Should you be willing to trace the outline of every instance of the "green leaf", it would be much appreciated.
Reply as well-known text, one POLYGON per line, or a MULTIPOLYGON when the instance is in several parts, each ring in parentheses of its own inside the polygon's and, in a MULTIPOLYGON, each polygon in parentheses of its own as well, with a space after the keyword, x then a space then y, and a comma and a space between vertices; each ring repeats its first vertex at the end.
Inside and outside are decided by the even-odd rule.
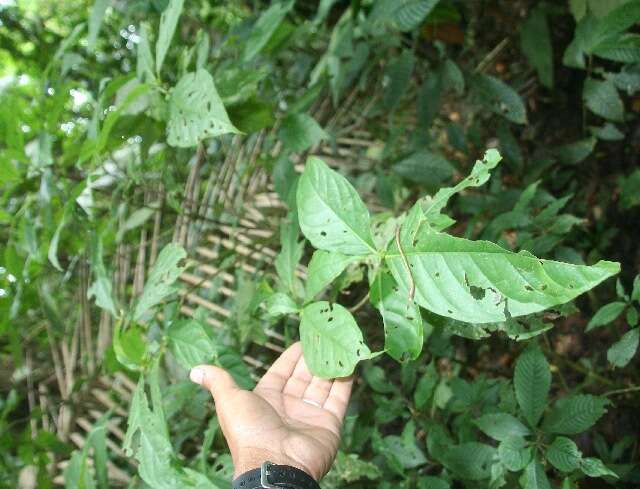
POLYGON ((304 241, 298 241, 299 235, 299 227, 295 213, 292 212, 288 214, 287 219, 282 221, 280 227, 280 235, 281 249, 275 260, 275 267, 279 278, 285 290, 295 297, 299 296, 299 280, 296 274, 296 270, 302 256, 304 248, 304 241))
MULTIPOLYGON (((605 41, 623 32, 631 27, 635 24, 640 21, 640 3, 636 0, 625 2, 621 5, 608 11, 600 12, 606 15, 598 22, 596 39, 605 41)), ((590 0, 592 9, 595 3, 605 4, 609 2, 597 2, 590 0)))
POLYGON ((600 81, 590 78, 584 82, 583 97, 585 105, 595 114, 609 120, 620 122, 624 121, 624 106, 619 94, 613 81, 609 80, 600 81))
POLYGON ((490 149, 485 154, 482 160, 476 160, 471 172, 467 177, 454 186, 440 189, 433 197, 427 197, 418 202, 416 205, 423 212, 418 214, 418 220, 416 229, 411 229, 411 237, 405 232, 405 228, 411 228, 411 226, 403 226, 402 240, 413 239, 423 222, 429 226, 433 230, 440 231, 444 229, 455 222, 447 216, 441 214, 442 210, 447 204, 450 198, 462 191, 470 187, 477 187, 482 185, 487 182, 490 177, 490 172, 499 164, 502 159, 498 151, 494 149, 490 149))
MULTIPOLYGON (((634 279, 632 292, 631 295, 631 300, 635 301, 639 303, 640 303, 640 274, 638 274, 634 279)), ((640 175, 640 171, 638 171, 639 176, 640 175)))
POLYGON ((517 472, 525 468, 530 462, 532 458, 532 448, 528 446, 526 441, 524 438, 516 436, 517 437, 508 437, 501 441, 498 447, 498 453, 500 462, 510 471, 517 472))
POLYGON ((342 273, 348 265, 359 262, 365 257, 344 255, 337 252, 330 252, 322 250, 316 250, 313 255, 309 263, 307 273, 307 279, 305 293, 305 302, 313 300, 319 293, 342 273))
POLYGON ((330 480, 338 479, 332 487, 337 488, 342 487, 345 483, 347 484, 364 479, 374 480, 379 479, 382 475, 380 468, 373 463, 361 460, 357 454, 347 454, 339 450, 330 472, 323 480, 323 484, 330 486, 330 480))
POLYGON ((296 113, 288 115, 283 121, 280 131, 280 138, 286 148, 294 152, 301 152, 305 151, 321 141, 328 138, 327 134, 315 120, 307 114, 296 113))
POLYGON ((598 420, 606 411, 606 407, 609 403, 608 399, 589 395, 575 395, 570 397, 561 399, 557 401, 552 409, 545 418, 542 428, 546 433, 569 434, 577 434, 585 431, 595 424, 598 420))
POLYGON ((548 88, 553 88, 554 77, 553 66, 553 50, 549 28, 545 12, 542 8, 534 8, 531 14, 523 24, 520 35, 522 51, 528 59, 530 64, 536 69, 539 78, 542 84, 548 88))
POLYGON ((174 284, 185 267, 178 264, 186 257, 186 252, 181 246, 172 243, 165 246, 160 253, 147 279, 147 281, 139 298, 137 299, 132 318, 135 321, 139 321, 149 310, 169 296, 175 293, 179 290, 179 286, 174 284))
MULTIPOLYGON (((629 209, 640 205, 640 193, 636 192, 639 187, 640 189, 640 168, 629 175, 630 176, 625 177, 622 183, 619 201, 619 205, 621 209, 629 209)), ((639 287, 635 300, 640 301, 640 289, 639 287)), ((633 300, 633 293, 632 296, 632 301, 633 300)))
POLYGON ((331 10, 332 6, 339 0, 320 0, 320 2, 317 10, 316 15, 313 21, 314 24, 319 24, 323 22, 326 18, 331 10))
POLYGON ((545 456, 550 463, 557 469, 564 472, 570 472, 577 469, 580 465, 582 454, 574 442, 568 438, 564 437, 557 437, 549 447, 545 450, 545 456))
POLYGON ((522 99, 518 93, 499 79, 488 75, 479 75, 474 78, 472 88, 476 93, 481 103, 494 112, 517 124, 527 124, 527 119, 526 108, 522 99))
POLYGON ((580 21, 586 14, 587 10, 587 0, 569 0, 571 13, 574 17, 576 21, 580 21))
POLYGON ((364 343, 362 334, 350 312, 341 305, 322 301, 307 306, 301 311, 300 334, 305 360, 314 375, 324 378, 344 377, 352 374, 358 361, 369 358, 371 354, 370 350, 364 343))
POLYGON ((542 465, 537 459, 533 459, 526 468, 519 481, 523 489, 551 489, 551 486, 545 473, 544 467, 542 465))
POLYGON ((530 430, 515 417, 507 413, 491 413, 482 416, 474 421, 475 425, 487 435, 496 440, 502 441, 509 438, 526 436, 530 434, 530 430))
POLYGON ((63 269, 59 262, 58 257, 58 246, 60 237, 62 230, 66 224, 67 220, 67 212, 66 205, 64 210, 63 215, 53 235, 49 244, 48 253, 48 258, 50 263, 59 271, 63 271, 63 269))
POLYGON ((190 147, 194 146, 207 137, 213 137, 229 133, 240 133, 231 122, 221 99, 217 92, 213 79, 206 70, 201 69, 196 72, 184 75, 172 91, 169 102, 169 120, 167 124, 168 144, 177 147, 190 147))
POLYGON ((412 53, 405 49, 399 56, 392 58, 385 68, 383 81, 384 87, 384 91, 382 97, 382 103, 387 111, 392 111, 396 109, 399 103, 409 86, 415 63, 415 59, 412 53))
POLYGON ((468 442, 460 445, 448 447, 444 454, 442 460, 444 466, 463 479, 476 480, 484 479, 490 477, 490 468, 496 452, 496 449, 488 445, 475 442, 468 442))
POLYGON ((592 51, 596 56, 613 61, 625 63, 635 63, 640 62, 640 37, 636 34, 627 34, 600 44, 592 51))
POLYGON ((410 439, 394 435, 384 437, 383 441, 384 445, 383 454, 387 459, 392 459, 392 463, 400 468, 399 472, 401 473, 402 469, 414 469, 425 464, 427 460, 421 449, 417 446, 414 438, 410 439))
POLYGON ((636 328, 625 333, 620 340, 612 345, 607 352, 607 358, 610 363, 617 367, 621 368, 627 365, 631 360, 637 351, 640 340, 640 328, 636 328))
POLYGON ((602 261, 593 266, 575 265, 546 260, 541 260, 526 252, 513 253, 487 241, 471 241, 425 230, 412 238, 411 223, 404 222, 403 228, 408 228, 401 241, 402 251, 394 241, 384 259, 404 294, 409 290, 412 280, 415 287, 415 300, 421 306, 437 314, 462 321, 476 323, 503 322, 507 319, 537 312, 570 301, 619 271, 619 264, 602 261))
POLYGON ((72 489, 94 489, 96 486, 88 465, 88 451, 82 450, 78 450, 73 452, 68 464, 63 473, 65 488, 72 489))
POLYGON ((251 33, 244 45, 243 60, 246 62, 252 60, 267 44, 287 14, 292 8, 295 2, 294 0, 273 3, 268 9, 263 12, 251 29, 251 33))
POLYGON ((90 300, 94 297, 97 306, 110 312, 114 318, 118 316, 117 309, 116 300, 113 294, 112 285, 112 279, 108 275, 104 265, 103 254, 103 249, 102 238, 97 235, 93 235, 91 245, 91 269, 94 277, 94 281, 87 291, 87 298, 90 300))
POLYGON ((149 220, 153 216, 156 211, 153 207, 143 207, 142 208, 136 209, 126 220, 118 230, 116 238, 116 241, 120 242, 125 234, 127 232, 141 226, 149 220))
POLYGON ((607 304, 599 309, 589 322, 585 331, 588 332, 596 328, 609 324, 619 317, 627 306, 625 302, 618 301, 607 304))
POLYGON ((372 21, 381 21, 389 23, 399 30, 405 32, 411 31, 419 26, 439 2, 439 0, 378 0, 371 15, 372 21))
POLYGON ((297 313, 299 309, 296 303, 286 293, 278 292, 270 296, 265 303, 268 315, 274 317, 297 313))
POLYGON ((425 374, 419 380, 414 393, 414 401, 416 409, 421 410, 425 408, 429 400, 432 396, 438 382, 438 376, 433 361, 427 367, 425 374))
MULTIPOLYGON (((158 39, 156 43, 156 68, 158 75, 160 72, 164 61, 176 29, 178 21, 183 9, 184 0, 169 0, 169 3, 161 15, 158 39)), ((202 100, 199 101, 201 104, 202 100)))
POLYGON ((144 83, 148 83, 155 80, 154 67, 154 62, 149 41, 149 37, 145 23, 140 25, 139 33, 140 39, 137 46, 137 56, 136 75, 139 80, 144 83))
POLYGON ((617 474, 607 467, 604 464, 600 459, 596 458, 587 457, 582 459, 580 463, 580 468, 584 474, 590 477, 595 477, 610 476, 615 478, 619 478, 617 474))
POLYGON ((400 293, 395 281, 388 271, 380 271, 371 286, 370 291, 370 301, 380 312, 383 319, 385 331, 385 351, 392 357, 398 361, 404 361, 408 359, 414 360, 421 354, 423 343, 423 324, 419 307, 405 294, 400 293))
POLYGON ((579 163, 586 159, 589 155, 593 153, 597 140, 593 137, 562 145, 556 148, 554 152, 562 164, 572 165, 579 163))
POLYGON ((112 0, 95 0, 89 18, 89 25, 87 41, 87 50, 90 52, 94 51, 101 25, 107 8, 110 4, 112 0))
POLYGON ((446 59, 442 66, 442 75, 443 83, 446 87, 450 87, 458 95, 463 95, 465 90, 465 82, 463 73, 455 62, 450 59, 446 59))
POLYGON ((353 187, 343 176, 332 170, 321 160, 311 156, 307 161, 304 171, 298 185, 297 200, 300 228, 305 236, 315 248, 351 255, 367 255, 376 252, 370 230, 370 219, 368 210, 353 187))
POLYGON ((171 324, 167 331, 167 337, 169 340, 169 347, 179 363, 186 369, 190 369, 197 365, 209 363, 216 353, 215 345, 205 330, 203 325, 199 321, 192 319, 177 321, 171 324))
POLYGON ((392 168, 395 173, 413 182, 426 185, 430 188, 436 188, 444 181, 450 179, 453 175, 455 169, 449 161, 439 154, 426 150, 421 150, 398 162, 392 168))
POLYGON ((514 384, 516 397, 521 410, 531 427, 536 427, 546 407, 551 380, 550 367, 544 355, 539 348, 529 348, 519 356, 516 365, 514 375, 514 384))
POLYGON ((418 489, 450 489, 450 484, 445 480, 437 477, 431 476, 423 476, 418 479, 418 489))
POLYGON ((135 324, 131 326, 125 331, 121 332, 122 321, 118 321, 114 327, 113 336, 113 348, 118 362, 130 370, 139 370, 144 358, 146 350, 146 344, 145 339, 139 327, 135 324))

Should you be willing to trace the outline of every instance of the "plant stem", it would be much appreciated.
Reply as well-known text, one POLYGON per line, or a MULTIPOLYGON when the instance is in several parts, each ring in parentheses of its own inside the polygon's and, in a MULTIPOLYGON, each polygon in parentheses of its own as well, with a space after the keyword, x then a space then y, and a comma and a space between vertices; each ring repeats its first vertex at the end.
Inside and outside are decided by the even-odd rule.
POLYGON ((604 393, 603 396, 607 397, 615 395, 633 392, 637 392, 640 391, 640 386, 631 386, 631 387, 613 390, 604 393))
POLYGON ((400 226, 396 226, 395 238, 397 247, 408 275, 410 284, 409 289, 409 301, 413 302, 415 294, 415 282, 411 270, 410 266, 402 248, 400 240, 400 226))
POLYGON ((366 292, 368 293, 355 305, 348 310, 352 313, 354 313, 364 306, 368 301, 370 296, 370 292, 366 292))

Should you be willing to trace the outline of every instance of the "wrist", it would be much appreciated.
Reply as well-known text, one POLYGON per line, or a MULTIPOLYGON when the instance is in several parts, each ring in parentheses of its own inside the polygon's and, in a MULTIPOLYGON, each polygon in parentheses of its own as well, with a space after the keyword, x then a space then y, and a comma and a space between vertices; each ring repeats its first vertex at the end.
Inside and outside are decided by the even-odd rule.
POLYGON ((317 474, 312 473, 309 469, 289 457, 280 453, 262 449, 250 448, 242 449, 237 455, 233 455, 234 472, 233 477, 234 479, 247 472, 259 468, 266 460, 277 465, 288 465, 299 469, 307 473, 316 480, 318 480, 317 474))

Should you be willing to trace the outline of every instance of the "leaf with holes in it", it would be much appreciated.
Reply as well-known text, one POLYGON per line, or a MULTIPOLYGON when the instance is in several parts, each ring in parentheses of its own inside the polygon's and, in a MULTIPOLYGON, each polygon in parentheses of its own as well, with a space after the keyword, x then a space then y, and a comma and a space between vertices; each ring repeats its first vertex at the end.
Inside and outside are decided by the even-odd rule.
POLYGON ((169 102, 169 120, 167 126, 169 145, 176 147, 193 147, 206 137, 213 137, 229 133, 239 133, 240 131, 234 127, 230 120, 210 74, 205 69, 200 69, 196 72, 184 75, 173 90, 169 102))
POLYGON ((149 275, 146 283, 140 296, 137 298, 132 318, 135 321, 140 320, 145 313, 167 297, 177 292, 179 288, 175 283, 185 267, 178 264, 186 257, 186 251, 179 245, 172 243, 165 246, 160 253, 149 275))
POLYGON ((545 458, 557 469, 564 472, 570 472, 577 469, 580 465, 582 454, 574 442, 568 438, 560 436, 554 439, 553 443, 545 450, 545 458))
POLYGON ((341 305, 322 301, 313 303, 305 307, 301 312, 300 335, 305 361, 313 374, 318 377, 327 378, 345 377, 353 373, 354 368, 358 361, 370 358, 371 352, 364 342, 362 334, 351 313, 341 305))
POLYGON ((351 255, 368 255, 376 252, 371 234, 369 212, 356 191, 346 178, 331 169, 319 158, 309 157, 298 185, 297 198, 299 225, 304 235, 315 248, 351 255))
POLYGON ((489 149, 485 154, 482 160, 477 160, 474 165, 470 174, 455 186, 442 188, 432 197, 426 197, 419 200, 409 212, 401 229, 401 241, 413 240, 421 227, 425 226, 434 231, 441 231, 452 225, 455 221, 442 213, 450 198, 467 188, 480 186, 487 182, 490 177, 490 173, 502 160, 500 153, 494 149, 489 149))
POLYGON ((348 265, 358 262, 364 258, 360 256, 350 256, 335 252, 330 252, 323 250, 316 250, 313 255, 309 263, 307 274, 307 281, 305 287, 305 302, 311 301, 319 293, 342 273, 348 265))
POLYGON ((521 354, 517 360, 514 375, 514 383, 516 398, 521 410, 531 427, 536 427, 546 407, 551 381, 550 367, 543 353, 536 347, 531 347, 521 354))
POLYGON ((380 312, 383 319, 385 331, 385 350, 390 356, 399 361, 410 359, 414 360, 421 354, 423 343, 423 324, 419 307, 405 294, 401 293, 389 271, 384 270, 379 272, 370 289, 370 301, 380 312))
POLYGON ((557 401, 550 412, 546 416, 542 425, 542 430, 548 433, 567 434, 577 434, 587 430, 597 422, 603 414, 607 412, 606 407, 610 402, 605 398, 589 395, 574 395, 557 401))
POLYGON ((539 259, 526 252, 514 253, 488 241, 472 241, 424 229, 412 239, 401 238, 401 250, 394 239, 384 259, 404 294, 415 285, 415 300, 421 306, 440 315, 471 323, 502 322, 510 318, 538 312, 569 301, 619 272, 620 267, 618 263, 602 261, 593 266, 576 265, 539 259))

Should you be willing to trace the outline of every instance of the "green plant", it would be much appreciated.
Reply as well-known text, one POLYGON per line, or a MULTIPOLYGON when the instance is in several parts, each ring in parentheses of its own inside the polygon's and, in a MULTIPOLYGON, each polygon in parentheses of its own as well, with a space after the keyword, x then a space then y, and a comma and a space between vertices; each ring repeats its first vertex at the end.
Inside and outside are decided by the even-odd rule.
MULTIPOLYGON (((440 316, 468 323, 495 323, 495 330, 517 330, 517 318, 568 302, 619 271, 619 264, 602 261, 591 267, 541 260, 526 252, 512 253, 489 242, 466 240, 442 233, 455 222, 441 212, 451 197, 465 188, 484 184, 501 158, 497 151, 489 150, 482 161, 477 161, 470 175, 454 187, 441 189, 433 196, 418 201, 405 215, 378 220, 373 231, 368 210, 348 181, 318 159, 309 159, 297 187, 297 215, 303 235, 318 249, 310 261, 307 287, 300 313, 300 334, 307 363, 316 375, 328 378, 350 375, 357 362, 372 356, 351 313, 341 305, 325 301, 313 302, 314 297, 348 267, 362 263, 368 266, 370 302, 381 312, 385 329, 385 351, 397 360, 415 359, 420 355, 423 343, 423 322, 419 306, 440 316)), ((286 314, 297 311, 295 299, 280 293, 268 302, 271 315, 286 314)))
POLYGON ((338 457, 322 487, 404 489, 587 486, 586 477, 598 476, 608 485, 623 488, 638 486, 638 363, 637 193, 637 97, 640 86, 637 0, 592 0, 503 2, 448 0, 274 1, 136 0, 131 2, 10 0, 0 6, 0 487, 31 479, 45 489, 65 479, 67 487, 228 487, 233 468, 208 396, 186 380, 191 365, 212 362, 229 369, 240 385, 248 389, 277 350, 302 335, 310 365, 321 375, 347 375, 362 361, 338 457))

